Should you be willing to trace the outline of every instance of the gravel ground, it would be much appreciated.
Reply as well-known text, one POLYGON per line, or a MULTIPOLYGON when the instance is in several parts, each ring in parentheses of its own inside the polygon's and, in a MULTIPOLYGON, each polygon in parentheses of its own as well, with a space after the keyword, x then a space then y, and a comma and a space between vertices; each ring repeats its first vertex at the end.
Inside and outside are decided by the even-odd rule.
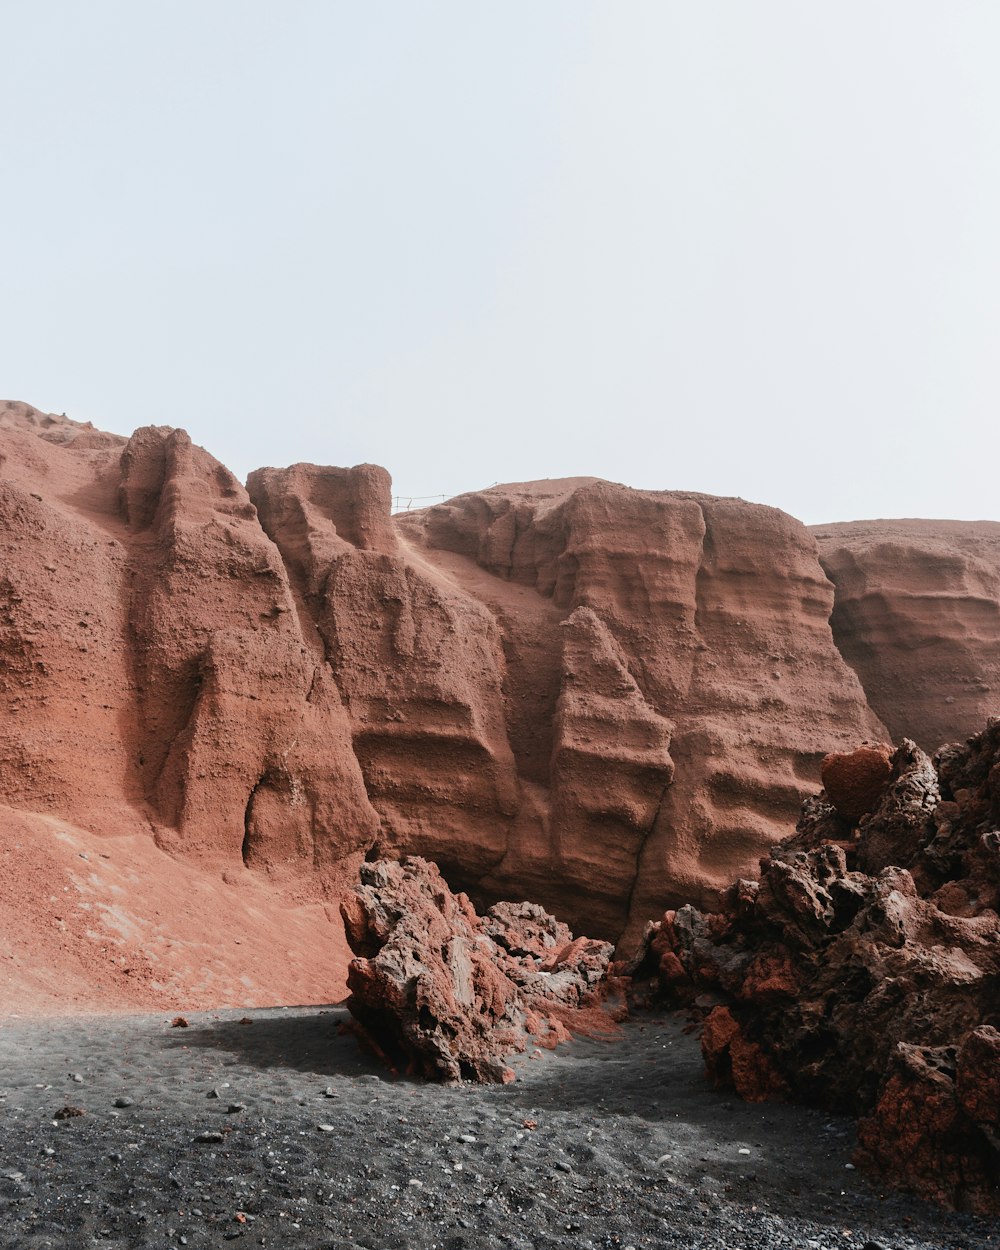
POLYGON ((9 1020, 0 1027, 0 1247, 208 1247, 239 1240, 250 1246, 388 1250, 654 1250, 662 1247, 830 1250, 835 1247, 938 1250, 1000 1245, 996 1227, 878 1192, 850 1167, 852 1122, 807 1109, 743 1104, 710 1089, 702 1076, 698 1046, 678 1016, 644 1017, 626 1026, 618 1042, 583 1041, 518 1060, 518 1081, 509 1087, 434 1087, 389 1078, 340 1029, 346 1012, 313 1008, 191 1014, 189 1029, 173 1028, 163 1016, 78 1017, 64 1020, 9 1020), (65 1107, 83 1108, 84 1115, 54 1118, 65 1107))

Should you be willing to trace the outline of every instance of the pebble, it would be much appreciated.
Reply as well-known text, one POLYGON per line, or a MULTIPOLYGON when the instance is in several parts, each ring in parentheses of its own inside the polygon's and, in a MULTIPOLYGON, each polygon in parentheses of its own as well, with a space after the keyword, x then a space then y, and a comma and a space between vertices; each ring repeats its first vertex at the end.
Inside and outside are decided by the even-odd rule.
POLYGON ((87 1112, 82 1108, 68 1105, 56 1111, 53 1118, 56 1120, 64 1120, 84 1116, 87 1112))
POLYGON ((84 1081, 84 1077, 79 1073, 69 1073, 70 1078, 73 1082, 82 1084, 84 1081))
POLYGON ((324 1092, 324 1097, 329 1098, 336 1098, 340 1096, 338 1091, 333 1086, 327 1086, 324 1092))
POLYGON ((210 1130, 199 1133, 195 1136, 194 1141, 201 1144, 214 1143, 219 1143, 224 1141, 224 1135, 221 1131, 210 1130))
POLYGON ((568 1173, 574 1172, 571 1164, 563 1160, 557 1160, 555 1165, 558 1170, 568 1173))
POLYGON ((231 1103, 227 1105, 227 1114, 234 1114, 247 1110, 247 1104, 243 1103, 231 1103))
POLYGON ((331 1133, 336 1131, 336 1128, 333 1124, 322 1123, 317 1125, 318 1131, 326 1133, 331 1133))
POLYGON ((128 1097, 123 1096, 116 1099, 114 1103, 114 1107, 122 1109, 134 1106, 134 1100, 128 1097))
POLYGON ((477 1138, 474 1134, 464 1133, 459 1135, 458 1140, 464 1143, 473 1144, 477 1142, 477 1138))

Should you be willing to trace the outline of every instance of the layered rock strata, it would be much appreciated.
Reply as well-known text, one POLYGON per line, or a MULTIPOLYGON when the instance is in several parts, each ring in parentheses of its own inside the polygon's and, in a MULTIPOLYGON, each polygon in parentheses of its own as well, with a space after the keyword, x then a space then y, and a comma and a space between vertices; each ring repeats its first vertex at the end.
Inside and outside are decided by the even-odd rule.
POLYGON ((1000 709, 1000 523, 914 520, 881 520, 840 523, 811 528, 824 570, 837 588, 831 623, 840 651, 859 675, 871 705, 896 739, 908 735, 930 752, 946 742, 961 740, 1000 709))
POLYGON ((892 756, 890 779, 871 810, 854 823, 821 795, 806 805, 797 832, 762 861, 760 881, 741 880, 729 888, 722 911, 705 915, 688 906, 668 913, 650 934, 647 961, 669 998, 698 1003, 705 1012, 703 1049, 709 1074, 750 1100, 797 1099, 860 1116, 858 1160, 893 1184, 900 1184, 943 1203, 983 1213, 1000 1213, 1000 1116, 996 1066, 1000 1052, 1000 719, 963 745, 944 748, 933 760, 907 739, 892 756))
POLYGON ((181 430, 147 426, 126 439, 11 402, 0 413, 0 803, 92 834, 149 837, 192 870, 276 885, 288 899, 336 902, 364 856, 424 855, 482 906, 504 897, 532 897, 567 923, 610 940, 636 941, 647 918, 672 903, 710 903, 786 830, 816 779, 823 754, 886 734, 829 630, 834 593, 806 528, 776 509, 680 492, 636 491, 593 479, 517 484, 459 497, 433 509, 392 518, 389 476, 379 467, 261 469, 244 486, 181 430))
POLYGON ((614 1015, 603 1016, 603 1005, 617 986, 608 976, 613 949, 611 944, 574 936, 567 927, 533 903, 498 903, 480 918, 465 894, 453 894, 434 865, 418 857, 363 864, 360 884, 341 904, 348 941, 356 956, 348 968, 349 1006, 365 1041, 397 1069, 444 1081, 509 1082, 515 1078, 507 1059, 531 1044, 550 1046, 567 1039, 575 1022, 591 1028, 597 1017, 607 1030, 614 1027, 614 1015))
POLYGON ((708 900, 736 874, 751 871, 761 850, 785 834, 828 748, 885 733, 867 705, 860 684, 835 647, 829 626, 833 590, 818 564, 813 542, 801 524, 773 508, 685 493, 635 491, 591 479, 497 487, 399 519, 400 534, 414 554, 484 605, 501 625, 506 664, 503 694, 509 707, 530 689, 531 719, 513 713, 508 720, 521 800, 505 853, 479 887, 494 896, 523 891, 578 925, 583 921, 600 935, 637 937, 662 900, 708 900))

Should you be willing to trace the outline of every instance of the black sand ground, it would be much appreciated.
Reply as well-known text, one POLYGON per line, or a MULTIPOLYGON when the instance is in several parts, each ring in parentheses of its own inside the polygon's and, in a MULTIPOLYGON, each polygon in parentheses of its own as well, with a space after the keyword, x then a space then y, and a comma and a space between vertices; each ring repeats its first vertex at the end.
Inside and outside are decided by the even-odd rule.
POLYGON ((676 1016, 630 1023, 617 1043, 583 1041, 519 1062, 519 1079, 513 1086, 441 1088, 388 1079, 338 1028, 346 1013, 309 1008, 261 1011, 196 1014, 189 1029, 171 1029, 166 1017, 132 1016, 6 1022, 0 1029, 0 1247, 207 1247, 241 1240, 247 1246, 429 1250, 571 1250, 680 1247, 822 1250, 835 1247, 968 1248, 1000 1244, 996 1229, 962 1216, 946 1215, 917 1201, 882 1196, 849 1167, 852 1124, 801 1108, 746 1105, 712 1091, 702 1078, 698 1047, 676 1016), (69 1105, 87 1113, 59 1121, 54 1114, 69 1105))

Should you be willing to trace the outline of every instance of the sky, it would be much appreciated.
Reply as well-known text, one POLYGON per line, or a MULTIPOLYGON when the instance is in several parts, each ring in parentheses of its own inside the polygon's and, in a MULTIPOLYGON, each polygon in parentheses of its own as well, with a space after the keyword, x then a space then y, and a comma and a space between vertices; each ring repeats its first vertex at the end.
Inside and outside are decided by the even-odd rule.
POLYGON ((123 433, 145 424, 179 425, 242 477, 259 465, 384 463, 404 500, 450 495, 504 481, 589 474, 648 489, 699 490, 773 504, 810 523, 889 516, 1000 518, 1000 4, 992 0, 305 0, 0 0, 0 395, 123 433))

